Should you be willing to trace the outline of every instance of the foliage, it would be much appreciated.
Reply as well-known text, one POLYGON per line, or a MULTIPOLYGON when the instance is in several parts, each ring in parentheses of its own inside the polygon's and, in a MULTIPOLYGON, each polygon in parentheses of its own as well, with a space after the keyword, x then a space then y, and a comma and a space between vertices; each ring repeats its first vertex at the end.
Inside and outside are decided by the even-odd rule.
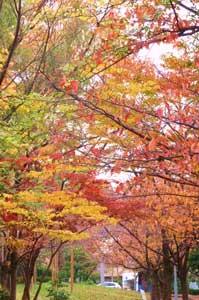
POLYGON ((191 295, 199 295, 199 290, 191 289, 189 289, 190 296, 191 295))
POLYGON ((199 276, 199 251, 198 249, 194 249, 190 254, 189 259, 189 266, 191 274, 191 277, 195 275, 195 276, 199 276))
POLYGON ((0 292, 0 300, 9 300, 10 299, 10 295, 9 295, 8 291, 1 289, 0 292))
MULTIPOLYGON (((75 256, 74 263, 74 277, 76 282, 84 282, 89 280, 92 282, 96 282, 96 278, 100 277, 96 273, 94 276, 94 273, 97 267, 97 264, 95 260, 81 247, 77 247, 75 248, 74 249, 74 258, 75 256)), ((66 263, 59 272, 59 276, 60 280, 64 281, 68 281, 70 277, 70 252, 66 247, 65 258, 66 263)))
POLYGON ((51 275, 51 270, 49 270, 46 272, 46 268, 47 267, 41 264, 38 264, 37 267, 37 279, 39 282, 42 278, 42 276, 45 271, 46 273, 45 278, 43 280, 44 282, 48 282, 52 279, 51 278, 52 273, 51 275))
POLYGON ((51 287, 48 288, 48 291, 47 298, 50 298, 50 300, 69 300, 70 298, 70 294, 68 292, 57 286, 54 286, 52 283, 51 287))
POLYGON ((196 0, 190 2, 154 0, 148 3, 144 0, 136 1, 80 1, 76 0, 34 1, 0 1, 0 37, 2 42, 0 53, 0 221, 2 240, 5 255, 1 263, 6 269, 5 274, 10 274, 9 265, 17 267, 16 261, 24 267, 26 287, 30 286, 33 267, 42 249, 50 246, 55 250, 57 244, 87 238, 85 232, 90 226, 107 221, 107 215, 119 220, 120 232, 108 230, 117 245, 115 250, 122 253, 121 261, 131 248, 131 243, 137 245, 135 253, 130 254, 131 261, 152 272, 156 270, 165 283, 170 281, 165 277, 166 270, 169 277, 173 264, 178 264, 179 275, 182 279, 186 277, 189 251, 196 247, 198 236, 198 146, 198 40, 199 26, 196 0), (162 58, 161 68, 144 59, 140 53, 151 46, 171 45, 176 51, 162 58), (109 180, 99 179, 99 173, 104 175, 109 180))

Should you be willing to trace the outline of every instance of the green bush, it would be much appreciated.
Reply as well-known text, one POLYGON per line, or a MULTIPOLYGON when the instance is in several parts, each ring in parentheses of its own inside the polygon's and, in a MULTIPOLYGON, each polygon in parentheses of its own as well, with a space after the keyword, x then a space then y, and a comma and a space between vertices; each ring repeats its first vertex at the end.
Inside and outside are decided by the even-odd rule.
POLYGON ((63 290, 55 289, 49 289, 48 292, 47 298, 48 296, 50 299, 51 300, 66 300, 70 299, 70 297, 69 293, 63 290))
MULTIPOLYGON (((37 280, 40 281, 43 275, 43 273, 47 272, 46 271, 46 267, 42 265, 38 265, 40 266, 37 266, 37 280)), ((52 271, 48 270, 44 279, 43 282, 46 282, 51 281, 51 272, 52 271)))
POLYGON ((51 298, 49 299, 52 300, 69 300, 70 298, 70 294, 66 291, 63 289, 63 285, 58 283, 59 284, 57 284, 53 286, 51 282, 51 286, 48 288, 48 292, 47 297, 51 298))
POLYGON ((99 282, 100 281, 100 277, 99 272, 93 272, 90 276, 88 280, 87 281, 91 282, 89 283, 94 283, 95 284, 99 282))
POLYGON ((8 291, 1 289, 0 290, 0 300, 9 300, 10 297, 8 291))
POLYGON ((199 295, 199 289, 189 289, 189 294, 194 295, 199 295))
POLYGON ((70 276, 69 275, 69 271, 68 273, 65 269, 61 269, 59 272, 59 281, 62 282, 68 282, 70 276))

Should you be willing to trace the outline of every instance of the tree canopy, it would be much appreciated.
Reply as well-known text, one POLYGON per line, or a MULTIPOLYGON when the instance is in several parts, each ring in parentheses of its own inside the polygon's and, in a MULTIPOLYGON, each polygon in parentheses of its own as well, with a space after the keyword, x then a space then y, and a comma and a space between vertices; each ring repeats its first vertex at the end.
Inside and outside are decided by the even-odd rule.
POLYGON ((104 235, 112 238, 114 251, 120 252, 122 265, 128 263, 138 269, 145 269, 156 283, 151 298, 167 300, 171 299, 172 268, 176 264, 181 282, 184 300, 188 300, 187 279, 189 268, 189 253, 198 247, 198 233, 199 143, 198 68, 199 64, 198 41, 199 30, 198 1, 158 0, 151 1, 109 0, 66 0, 10 0, 0 0, 0 7, 0 206, 1 246, 2 250, 1 265, 1 285, 10 290, 10 300, 16 300, 16 276, 19 265, 24 265, 25 283, 23 300, 30 300, 30 285, 36 261, 42 249, 53 245, 55 255, 63 243, 85 239, 94 225, 105 226, 104 235), (145 53, 168 47, 172 49, 160 58, 158 63, 144 57, 145 53))

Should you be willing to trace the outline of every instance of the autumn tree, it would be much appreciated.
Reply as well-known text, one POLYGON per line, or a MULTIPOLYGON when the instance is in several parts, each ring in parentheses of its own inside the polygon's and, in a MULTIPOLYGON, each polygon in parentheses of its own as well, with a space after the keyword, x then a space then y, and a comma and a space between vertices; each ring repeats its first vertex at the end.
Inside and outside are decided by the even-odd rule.
MULTIPOLYGON (((152 193, 144 198, 139 196, 144 192, 144 184, 140 184, 139 191, 137 186, 132 187, 131 194, 126 192, 124 196, 122 188, 117 189, 117 195, 113 196, 106 202, 109 209, 109 213, 114 216, 119 220, 117 226, 109 226, 97 233, 93 231, 91 242, 87 242, 89 250, 96 255, 96 258, 110 264, 125 266, 126 268, 144 272, 146 276, 152 283, 152 299, 171 299, 173 275, 173 266, 177 266, 178 275, 181 285, 184 300, 188 297, 187 282, 187 277, 190 266, 188 260, 189 254, 191 250, 197 247, 197 221, 198 209, 195 205, 195 198, 187 197, 185 192, 183 196, 176 196, 176 192, 179 191, 179 187, 175 187, 170 184, 167 188, 171 193, 171 188, 174 195, 152 195, 153 190, 156 189, 166 192, 166 184, 159 180, 155 185, 153 181, 148 182, 147 189, 152 193)), ((129 183, 123 183, 123 188, 129 189, 129 183)))
MULTIPOLYGON (((66 107, 56 93, 49 94, 50 88, 47 80, 42 80, 48 75, 42 73, 46 66, 51 75, 55 72, 60 79, 59 65, 64 66, 66 58, 63 51, 67 49, 68 41, 74 37, 70 33, 69 26, 76 26, 77 30, 82 22, 80 17, 76 23, 76 18, 79 11, 73 1, 73 21, 69 24, 64 20, 71 16, 64 4, 60 2, 57 7, 47 1, 30 3, 21 1, 8 3, 3 1, 1 6, 2 22, 2 34, 3 47, 1 51, 1 71, 0 75, 1 91, 1 131, 2 135, 1 142, 1 220, 2 246, 4 253, 1 263, 2 267, 2 285, 10 289, 10 299, 16 299, 16 272, 20 263, 24 269, 25 286, 23 299, 29 299, 30 284, 33 273, 35 263, 41 249, 55 239, 60 240, 54 254, 63 242, 70 240, 79 239, 85 237, 82 232, 90 223, 102 218, 102 208, 88 200, 82 194, 78 196, 78 187, 68 189, 66 185, 71 175, 78 177, 82 173, 92 176, 90 168, 85 166, 80 156, 73 161, 75 150, 85 146, 89 141, 82 130, 82 124, 75 122, 73 116, 77 107, 71 103, 66 107), (62 28, 57 36, 57 27, 62 28), (53 57, 56 57, 56 63, 52 64, 53 57), (10 39, 6 39, 6 34, 10 34, 10 39), (11 279, 11 287, 6 283, 11 279), (10 19, 5 17, 10 14, 10 19)), ((68 49, 68 57, 74 53, 68 49)), ((37 291, 35 299, 39 296, 37 291)))

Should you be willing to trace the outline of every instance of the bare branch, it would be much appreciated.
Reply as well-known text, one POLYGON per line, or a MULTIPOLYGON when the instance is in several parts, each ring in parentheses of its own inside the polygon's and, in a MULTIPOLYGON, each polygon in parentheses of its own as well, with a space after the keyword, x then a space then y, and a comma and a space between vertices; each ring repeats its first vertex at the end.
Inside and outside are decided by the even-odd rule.
POLYGON ((177 4, 182 7, 189 11, 190 12, 192 12, 194 14, 199 15, 199 11, 196 10, 190 7, 189 7, 180 1, 177 1, 177 4))

